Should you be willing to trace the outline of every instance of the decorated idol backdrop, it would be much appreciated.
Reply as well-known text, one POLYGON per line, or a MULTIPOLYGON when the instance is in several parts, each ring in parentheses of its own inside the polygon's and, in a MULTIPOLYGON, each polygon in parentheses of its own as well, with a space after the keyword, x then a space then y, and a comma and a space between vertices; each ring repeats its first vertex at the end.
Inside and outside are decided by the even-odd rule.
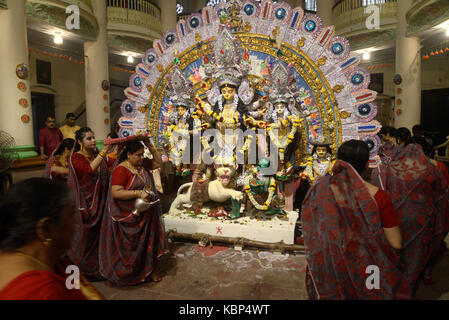
POLYGON ((253 92, 252 101, 246 101, 250 106, 257 98, 271 94, 266 91, 276 65, 281 64, 288 79, 278 81, 287 81, 295 100, 295 108, 301 121, 299 128, 302 138, 295 159, 297 165, 304 164, 311 151, 314 142, 330 142, 334 154, 343 141, 360 138, 369 144, 373 162, 380 142, 377 136, 381 124, 374 120, 377 112, 375 103, 376 92, 367 89, 370 82, 370 74, 360 66, 360 56, 351 52, 348 40, 335 35, 334 26, 325 26, 317 15, 305 14, 302 8, 292 8, 285 2, 275 4, 271 1, 236 1, 220 4, 213 8, 207 6, 202 11, 178 22, 176 30, 167 30, 162 39, 154 41, 153 48, 149 49, 131 77, 125 93, 127 97, 121 108, 123 116, 119 121, 120 129, 119 135, 123 137, 148 131, 154 138, 157 145, 161 147, 170 125, 170 116, 176 111, 170 86, 170 80, 174 71, 179 69, 182 73, 181 79, 187 79, 186 85, 188 94, 185 98, 192 100, 188 108, 195 110, 195 96, 210 102, 214 82, 218 79, 210 76, 209 64, 214 63, 219 52, 214 54, 214 42, 224 29, 229 30, 238 43, 239 59, 246 62, 248 85, 253 92))

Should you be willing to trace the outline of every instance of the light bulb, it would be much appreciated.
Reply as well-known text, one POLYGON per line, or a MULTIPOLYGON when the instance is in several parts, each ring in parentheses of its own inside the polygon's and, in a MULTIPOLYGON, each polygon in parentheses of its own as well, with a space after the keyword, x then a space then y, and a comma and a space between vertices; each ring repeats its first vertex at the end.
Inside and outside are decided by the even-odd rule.
POLYGON ((370 53, 369 52, 365 52, 364 54, 363 52, 363 60, 369 60, 370 58, 370 53))
POLYGON ((128 56, 128 60, 127 58, 128 63, 134 63, 134 58, 132 56, 128 56))
POLYGON ((63 43, 63 39, 60 33, 56 33, 54 37, 54 43, 60 45, 58 44, 62 44, 63 43))
POLYGON ((449 25, 446 30, 446 36, 448 36, 449 38, 449 25))

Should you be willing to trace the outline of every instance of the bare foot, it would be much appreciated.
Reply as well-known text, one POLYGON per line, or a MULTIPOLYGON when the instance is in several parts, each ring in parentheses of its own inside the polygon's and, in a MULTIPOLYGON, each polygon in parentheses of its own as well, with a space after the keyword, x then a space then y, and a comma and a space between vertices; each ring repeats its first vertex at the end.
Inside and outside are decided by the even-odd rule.
POLYGON ((151 279, 156 283, 162 281, 163 278, 159 276, 154 272, 151 275, 151 279))

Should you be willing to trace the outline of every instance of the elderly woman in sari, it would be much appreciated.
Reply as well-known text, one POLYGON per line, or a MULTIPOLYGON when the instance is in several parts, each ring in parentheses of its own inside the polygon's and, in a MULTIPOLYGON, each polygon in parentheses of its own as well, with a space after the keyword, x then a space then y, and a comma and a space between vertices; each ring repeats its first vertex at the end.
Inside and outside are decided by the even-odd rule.
POLYGON ((448 203, 449 197, 447 181, 440 171, 424 153, 422 148, 412 142, 409 130, 401 127, 398 131, 398 142, 399 146, 389 163, 381 165, 373 171, 372 180, 375 185, 388 192, 398 213, 398 217, 401 224, 404 247, 402 255, 406 268, 404 272, 407 278, 416 290, 419 279, 423 279, 426 284, 431 281, 430 272, 422 273, 434 260, 440 250, 442 242, 449 231, 448 210, 448 203))
POLYGON ((77 221, 75 234, 71 249, 68 252, 68 257, 73 264, 77 265, 83 273, 93 279, 99 278, 99 273, 98 250, 100 229, 107 198, 109 177, 108 163, 114 162, 105 155, 112 147, 109 145, 105 146, 101 152, 97 151, 94 132, 89 128, 85 127, 76 132, 76 142, 75 147, 70 159, 69 168, 69 186, 74 190, 77 213, 76 218, 77 221))
POLYGON ((32 178, 14 185, 0 201, 0 300, 73 300, 104 299, 81 275, 79 290, 69 290, 66 285, 66 281, 69 274, 65 274, 67 264, 60 258, 70 246, 75 229, 74 205, 73 200, 65 183, 44 178, 32 178))
POLYGON ((44 170, 43 177, 52 179, 66 181, 69 173, 69 158, 75 142, 72 138, 66 138, 61 143, 53 153, 48 159, 44 170))
POLYGON ((355 140, 346 141, 339 149, 337 156, 338 160, 333 167, 333 175, 320 178, 311 188, 303 203, 302 221, 307 264, 306 283, 310 298, 327 299, 409 299, 411 295, 411 287, 399 269, 399 257, 396 251, 402 248, 401 234, 397 217, 392 202, 386 193, 362 179, 361 175, 368 166, 369 150, 366 142, 355 140), (366 286, 371 266, 380 267, 378 286, 366 286))
POLYGON ((113 170, 107 212, 104 217, 100 242, 100 269, 102 276, 109 280, 112 284, 120 286, 133 285, 150 280, 157 282, 162 280, 155 272, 155 266, 159 258, 168 252, 168 245, 165 236, 165 232, 162 220, 162 211, 157 190, 151 172, 160 168, 162 161, 159 153, 147 138, 143 140, 153 156, 152 160, 144 157, 144 145, 138 140, 127 142, 120 156, 119 162, 113 170), (135 211, 135 203, 139 198, 151 204, 141 212, 135 211))

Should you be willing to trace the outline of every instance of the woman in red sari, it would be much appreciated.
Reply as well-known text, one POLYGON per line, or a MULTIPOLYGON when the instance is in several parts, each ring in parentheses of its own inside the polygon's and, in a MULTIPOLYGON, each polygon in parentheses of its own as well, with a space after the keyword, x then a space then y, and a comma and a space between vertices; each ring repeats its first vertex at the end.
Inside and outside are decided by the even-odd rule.
POLYGON ((66 279, 70 274, 66 274, 66 266, 60 258, 63 253, 70 247, 75 228, 74 205, 67 186, 63 183, 44 178, 33 178, 21 182, 13 186, 4 196, 0 203, 0 300, 74 300, 103 299, 102 295, 95 290, 84 277, 80 276, 80 289, 67 289, 66 281, 73 285, 72 279, 66 279))
POLYGON ((94 134, 90 128, 84 127, 76 132, 76 140, 75 147, 70 159, 69 166, 69 186, 73 189, 75 196, 75 204, 78 211, 76 218, 77 221, 75 234, 71 249, 67 253, 68 258, 73 264, 77 265, 84 274, 92 279, 99 278, 99 273, 98 250, 100 230, 104 211, 106 207, 109 179, 108 160, 106 153, 111 149, 110 145, 105 146, 102 151, 98 153, 96 147, 94 134))
POLYGON ((44 170, 43 177, 48 178, 55 180, 60 180, 66 182, 69 172, 68 165, 71 152, 74 146, 75 140, 68 138, 63 140, 53 153, 48 159, 44 170))
POLYGON ((303 203, 302 221, 307 264, 306 283, 310 298, 327 299, 409 299, 411 295, 411 287, 399 269, 399 257, 395 250, 401 248, 401 235, 396 214, 390 199, 387 194, 362 179, 360 174, 368 167, 369 149, 365 142, 351 139, 340 147, 337 155, 338 159, 333 168, 333 175, 319 178, 309 191, 303 203), (370 272, 377 267, 379 280, 374 282, 374 286, 368 286, 370 272))
POLYGON ((153 170, 160 168, 162 161, 160 156, 156 149, 152 146, 147 138, 144 142, 153 155, 153 159, 144 158, 144 147, 141 142, 136 140, 128 142, 121 154, 118 165, 112 171, 111 186, 108 201, 108 209, 103 221, 100 243, 100 269, 102 276, 109 280, 112 284, 121 286, 134 285, 151 279, 156 282, 162 280, 154 272, 155 265, 160 257, 168 252, 168 245, 165 236, 161 205, 151 172, 153 170), (134 211, 137 198, 154 203, 146 211, 138 213, 134 211))
POLYGON ((401 225, 404 246, 402 257, 406 268, 404 272, 411 285, 416 289, 419 279, 424 276, 425 283, 431 281, 429 270, 423 275, 423 271, 430 266, 440 251, 441 245, 449 230, 448 207, 449 194, 447 182, 440 170, 427 158, 421 147, 410 142, 410 135, 405 130, 397 129, 405 133, 399 135, 399 146, 391 161, 387 164, 382 164, 373 171, 372 180, 374 184, 388 192, 398 213, 399 220, 401 225))

